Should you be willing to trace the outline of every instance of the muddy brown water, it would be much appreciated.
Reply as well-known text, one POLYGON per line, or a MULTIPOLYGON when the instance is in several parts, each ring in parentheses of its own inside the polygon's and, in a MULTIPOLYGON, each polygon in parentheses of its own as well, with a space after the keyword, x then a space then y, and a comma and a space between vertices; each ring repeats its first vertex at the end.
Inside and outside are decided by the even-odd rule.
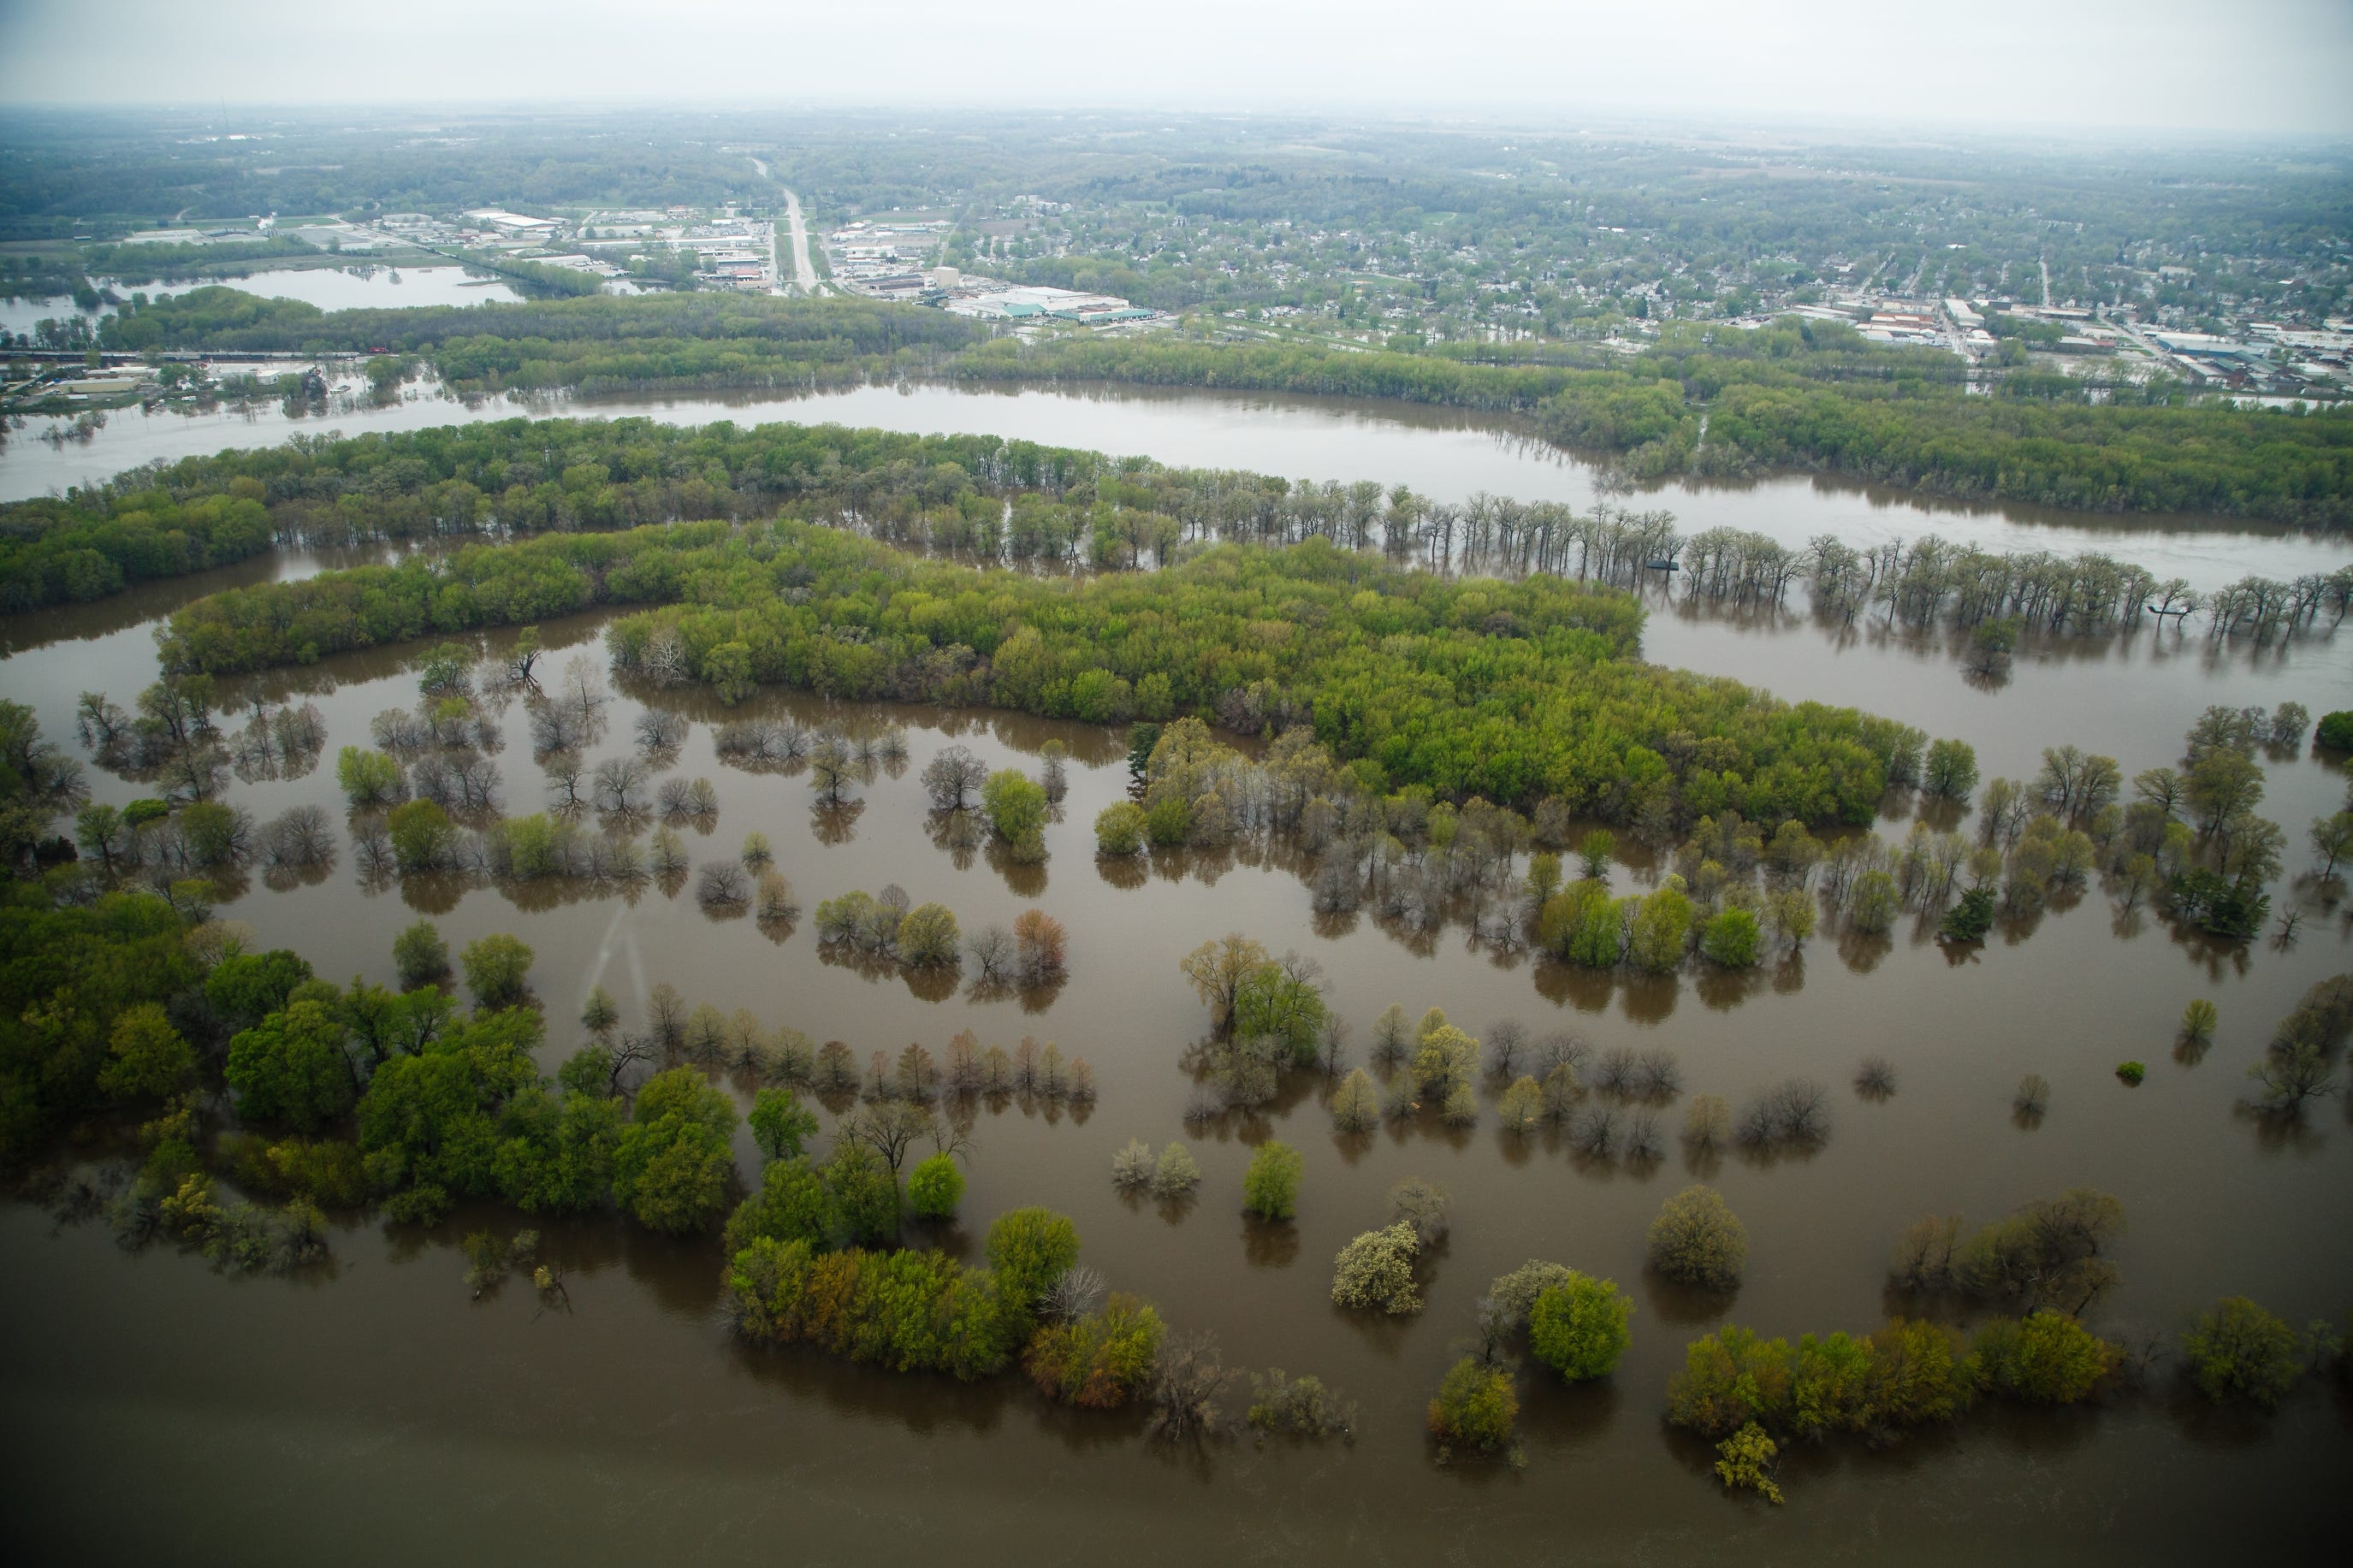
MULTIPOLYGON (((864 787, 849 822, 818 817, 806 779, 726 768, 712 754, 709 700, 668 696, 695 724, 675 771, 715 782, 723 806, 696 858, 732 857, 748 829, 765 831, 803 903, 894 881, 974 927, 1040 906, 1071 928, 1071 980, 1050 998, 933 996, 821 954, 807 917, 784 940, 649 888, 632 900, 423 882, 364 891, 346 845, 331 876, 281 893, 255 879, 221 911, 309 957, 323 976, 391 979, 391 937, 424 910, 454 944, 510 930, 534 946, 554 1063, 576 1043, 576 1005, 600 981, 635 1019, 652 984, 871 1052, 973 1027, 987 1043, 1050 1038, 1093 1064, 1103 1100, 1085 1115, 1016 1106, 979 1115, 962 1225, 935 1239, 968 1253, 994 1214, 1035 1202, 1071 1215, 1092 1263, 1184 1328, 1214 1330, 1230 1366, 1317 1373, 1363 1407, 1353 1447, 1224 1444, 1196 1458, 1145 1444, 1134 1420, 1050 1409, 1016 1377, 974 1387, 733 1347, 718 1318, 716 1242, 672 1243, 607 1220, 550 1226, 545 1250, 572 1268, 573 1314, 542 1315, 527 1289, 470 1302, 455 1238, 508 1215, 463 1214, 427 1236, 349 1223, 318 1278, 231 1281, 170 1252, 123 1256, 97 1226, 61 1228, 25 1205, 0 1211, 11 1531, 42 1561, 295 1560, 327 1540, 363 1562, 518 1552, 597 1563, 766 1552, 803 1562, 1199 1560, 1418 1563, 1442 1557, 1660 1562, 1736 1552, 1773 1561, 2303 1560, 2341 1539, 2353 1410, 2314 1385, 2264 1423, 2182 1400, 2164 1368, 2151 1392, 2093 1412, 1990 1412, 1882 1453, 1840 1445, 1793 1455, 1778 1511, 1725 1499, 1699 1447, 1662 1426, 1662 1389, 1689 1339, 1726 1320, 1779 1334, 1876 1325, 1888 1247, 1905 1223, 1929 1212, 1983 1217, 2076 1184, 2116 1193, 2131 1218, 2100 1329, 2167 1331, 2219 1294, 2247 1293, 2297 1323, 2353 1307, 2353 1128, 2335 1101, 2284 1136, 2240 1113, 2243 1069, 2306 986, 2348 967, 2348 921, 2310 885, 2303 825, 2343 800, 2345 770, 2312 754, 2267 763, 2266 811, 2292 835, 2277 905, 2308 910, 2296 942, 2216 950, 2118 911, 2097 891, 1957 959, 1907 924, 1878 943, 1821 936, 1758 974, 1633 981, 1564 971, 1473 947, 1461 925, 1414 942, 1369 918, 1320 922, 1286 857, 1249 852, 1173 859, 1139 879, 1096 863, 1089 824, 1126 785, 1124 736, 1012 715, 828 705, 769 692, 755 706, 811 720, 905 725, 911 764, 864 787), (1176 960, 1229 929, 1314 955, 1362 1044, 1383 1005, 1440 1006, 1476 1035, 1502 1018, 1678 1054, 1689 1095, 1746 1093, 1796 1073, 1832 1087, 1832 1136, 1811 1158, 1635 1169, 1433 1126, 1335 1138, 1313 1083, 1298 1079, 1266 1118, 1190 1133, 1181 1056, 1205 1022, 1176 960), (1616 1278, 1635 1299, 1634 1343, 1613 1379, 1575 1392, 1523 1373, 1525 1468, 1437 1468, 1420 1433, 1421 1409, 1492 1277, 1533 1257, 1616 1278), (920 768, 950 742, 1026 769, 1050 737, 1071 748, 1071 791, 1039 870, 958 863, 925 834, 920 768), (1328 1303, 1329 1260, 1408 1174, 1446 1185, 1455 1221, 1416 1319, 1372 1323, 1328 1303), (1686 1297, 1643 1275, 1642 1232, 1663 1198, 1704 1173, 1750 1228, 1750 1273, 1730 1302, 1686 1297), (1127 1138, 1187 1138, 1208 1176, 1182 1209, 1122 1202, 1106 1175, 1127 1138), (1307 1156, 1298 1224, 1261 1228, 1240 1215, 1240 1170, 1265 1135, 1307 1156), (2221 1037, 2201 1060, 2176 1057, 2174 1022, 2194 995, 2219 1002, 2221 1037), (1846 1087, 1866 1054, 1896 1064, 1897 1096, 1871 1105, 1846 1087), (2013 1124, 2009 1095, 2027 1071, 2054 1086, 2041 1126, 2013 1124), (2112 1076, 2126 1057, 2150 1066, 2137 1089, 2112 1076)), ((2343 643, 2320 636, 2261 651, 2164 636, 2029 647, 2005 686, 1971 686, 1938 637, 1657 607, 1646 656, 1887 712, 1976 744, 1987 773, 2030 773, 2041 746, 2070 741, 2137 768, 2169 760, 2202 706, 2300 700, 2316 713, 2353 701, 2343 643)), ((14 622, 0 685, 63 739, 82 689, 126 702, 153 676, 153 619, 202 583, 14 622)), ((328 763, 308 777, 231 788, 258 819, 311 802, 342 820, 331 758, 385 707, 415 705, 415 679, 380 652, 257 683, 312 691, 329 722, 328 763)), ((533 809, 543 789, 517 707, 500 758, 509 810, 533 809)), ((341 563, 283 555, 219 574, 225 583, 341 563)), ((554 641, 596 654, 599 619, 547 628, 554 641)), ((635 703, 620 699, 599 757, 627 750, 635 703)), ((94 772, 101 800, 145 790, 94 772)))

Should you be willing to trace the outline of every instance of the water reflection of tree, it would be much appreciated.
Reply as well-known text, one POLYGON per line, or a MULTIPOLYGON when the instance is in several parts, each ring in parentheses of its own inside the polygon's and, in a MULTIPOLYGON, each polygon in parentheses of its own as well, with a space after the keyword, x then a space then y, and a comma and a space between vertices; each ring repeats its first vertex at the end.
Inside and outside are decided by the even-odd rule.
POLYGON ((1103 856, 1095 857, 1095 866, 1100 879, 1108 886, 1123 891, 1133 891, 1148 886, 1151 870, 1141 856, 1103 856))
POLYGON ((1009 891, 1022 899, 1034 900, 1042 896, 1048 885, 1049 872, 1044 861, 1025 862, 1018 858, 1008 846, 992 837, 987 845, 985 852, 988 863, 1003 879, 1009 891))
POLYGON ((857 824, 868 806, 864 799, 844 800, 830 800, 821 797, 812 805, 810 818, 812 835, 820 844, 834 847, 850 842, 855 837, 857 824))
POLYGON ((1276 1269, 1291 1268, 1297 1260, 1301 1250, 1301 1239, 1297 1225, 1288 1221, 1270 1222, 1245 1216, 1242 1225, 1245 1259, 1251 1268, 1276 1269))
POLYGON ((1028 1014, 1041 1014, 1050 1009, 1061 994, 1069 981, 1066 974, 1048 982, 1019 986, 1017 994, 1021 1010, 1028 1014))

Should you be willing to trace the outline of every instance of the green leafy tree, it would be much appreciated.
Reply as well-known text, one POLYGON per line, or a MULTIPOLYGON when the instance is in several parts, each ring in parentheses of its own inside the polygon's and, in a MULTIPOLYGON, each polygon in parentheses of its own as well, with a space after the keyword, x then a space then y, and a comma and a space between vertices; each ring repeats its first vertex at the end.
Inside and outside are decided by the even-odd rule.
POLYGON ((1271 1139, 1258 1147, 1246 1172, 1243 1184, 1245 1212, 1263 1220, 1279 1221, 1295 1218, 1299 1188, 1303 1169, 1303 1157, 1295 1148, 1271 1139))
POLYGON ((1510 1374, 1503 1369, 1466 1356, 1450 1367, 1426 1413, 1430 1433, 1442 1444, 1487 1454, 1509 1447, 1514 1436, 1518 1402, 1510 1374))
POLYGON ((1927 749, 1922 781, 1923 788, 1930 795, 1966 803, 1977 785, 1979 774, 1973 747, 1962 741, 1947 739, 1932 742, 1927 749))
POLYGON ((1974 887, 1963 891, 1957 902, 1947 911, 1939 925, 1939 938, 1960 942, 1980 942, 1991 927, 1997 909, 1997 893, 1991 887, 1974 887))
POLYGON ((2301 1345, 2295 1331, 2284 1321, 2243 1296, 2220 1300, 2212 1310, 2198 1314, 2182 1338, 2183 1359, 2192 1379, 2209 1400, 2221 1402, 2236 1396, 2270 1409, 2293 1388, 2303 1373, 2301 1345))
POLYGON ((1680 879, 1671 877, 1666 884, 1641 899, 1628 930, 1627 956, 1636 966, 1657 973, 1672 970, 1683 960, 1694 916, 1692 902, 1680 885, 1680 879))
POLYGON ((1066 1217, 1040 1207, 1026 1207, 1007 1212, 991 1225, 985 1245, 985 1255, 1007 1297, 1027 1313, 1044 1294, 1047 1289, 1078 1260, 1079 1240, 1074 1225, 1066 1217))
POLYGON ((256 954, 238 953, 222 960, 204 980, 205 998, 216 1015, 237 1027, 248 1026, 284 1006, 297 987, 313 977, 310 963, 290 950, 277 949, 256 954))
POLYGON ((1728 968, 1747 968, 1756 965, 1761 950, 1762 937, 1757 916, 1747 909, 1725 909, 1709 919, 1701 930, 1700 951, 1712 962, 1728 968))
POLYGON ((1017 770, 1008 769, 992 773, 982 786, 982 807, 996 838, 1013 848, 1040 843, 1050 808, 1046 788, 1017 770))
POLYGON ((894 1242, 900 1233, 901 1194, 895 1174, 881 1154, 865 1143, 839 1138, 821 1172, 828 1204, 828 1236, 836 1245, 880 1246, 894 1242))
POLYGON ((1572 1383, 1601 1377, 1610 1373, 1630 1342, 1628 1321, 1632 1304, 1611 1281, 1572 1272, 1567 1283, 1543 1289, 1529 1310, 1529 1347, 1536 1358, 1572 1383))
POLYGON ((1320 973, 1312 962, 1300 960, 1294 955, 1257 966, 1243 977, 1233 998, 1233 1033, 1239 1039, 1272 1041, 1279 1044, 1293 1066, 1308 1066, 1315 1060, 1328 1014, 1320 987, 1320 973))
POLYGON ((463 949, 460 961, 468 986, 480 1007, 493 1011, 521 1005, 528 996, 528 973, 535 957, 532 948, 510 934, 499 933, 479 939, 463 949))
POLYGON ((2082 1401, 2116 1369, 2121 1358, 2117 1349, 2088 1332, 2073 1317, 2041 1310, 2021 1320, 1997 1319, 1979 1331, 1973 1346, 1988 1384, 2014 1398, 2034 1405, 2071 1405, 2082 1401))
POLYGON ((347 745, 339 752, 336 765, 336 779, 350 806, 356 811, 379 809, 398 803, 406 793, 405 776, 398 762, 385 752, 347 745))
POLYGON ((623 1210, 647 1227, 684 1235, 706 1228, 722 1212, 734 1167, 729 1142, 738 1119, 733 1102, 693 1068, 681 1067, 655 1075, 638 1091, 631 1123, 622 1130, 614 1155, 612 1192, 623 1210))
POLYGON ((1727 1490, 1752 1490, 1777 1506, 1784 1501, 1784 1494, 1773 1476, 1779 1447, 1761 1427, 1751 1421, 1718 1445, 1715 1471, 1727 1490))
POLYGON ((1578 853, 1584 876, 1589 879, 1606 879, 1617 848, 1616 836, 1605 828, 1595 828, 1588 832, 1579 841, 1578 853))
POLYGON ((902 963, 919 968, 939 968, 955 964, 961 954, 961 934, 955 915, 944 906, 934 901, 914 907, 901 919, 894 942, 902 963))
POLYGON ((446 868, 449 865, 457 845, 457 829, 445 809, 433 800, 410 800, 394 807, 385 821, 397 866, 403 873, 430 872, 446 868))
POLYGON ((195 1083, 200 1067, 194 1048, 171 1023, 162 1005, 143 1002, 117 1014, 109 1035, 109 1057, 98 1080, 101 1091, 117 1100, 168 1100, 195 1083))
POLYGON ((765 1087, 756 1090, 748 1121, 755 1143, 766 1162, 792 1159, 802 1153, 805 1142, 818 1131, 817 1117, 801 1104, 796 1092, 789 1088, 765 1087))
POLYGON ((251 1121, 282 1123, 299 1131, 310 1132, 338 1120, 351 1110, 358 1095, 354 1069, 345 1047, 346 1029, 332 1005, 320 1000, 300 999, 235 1036, 229 1044, 225 1078, 237 1097, 239 1115, 251 1121))
POLYGON ((907 1191, 909 1210, 919 1217, 936 1221, 955 1217, 965 1188, 965 1180, 951 1155, 941 1152, 919 1163, 909 1174, 907 1191))
POLYGON ((764 1167, 759 1188, 742 1201, 729 1217, 723 1236, 723 1249, 732 1258, 761 1237, 779 1242, 799 1242, 820 1250, 828 1247, 839 1230, 835 1203, 825 1178, 805 1156, 790 1155, 772 1161, 764 1167))
POLYGON ((1166 1331, 1158 1313, 1132 1295, 1116 1291, 1107 1298, 1099 1311, 1075 1321, 1050 1324, 1038 1330, 1024 1353, 1024 1367, 1046 1396, 1085 1408, 1116 1408, 1141 1394, 1151 1380, 1166 1331))
POLYGON ((404 929, 395 939, 393 950, 396 967, 402 988, 406 991, 438 984, 450 974, 449 949, 432 921, 419 921, 404 929))
POLYGON ((1144 809, 1132 801, 1121 800, 1104 808, 1096 817, 1094 825, 1099 854, 1113 858, 1136 855, 1144 847, 1146 820, 1144 809))
POLYGON ((1745 1268, 1747 1248, 1746 1231, 1718 1194, 1704 1185, 1694 1185, 1668 1199, 1648 1230, 1647 1247, 1650 1265, 1668 1279, 1696 1287, 1722 1290, 1736 1288, 1745 1268))

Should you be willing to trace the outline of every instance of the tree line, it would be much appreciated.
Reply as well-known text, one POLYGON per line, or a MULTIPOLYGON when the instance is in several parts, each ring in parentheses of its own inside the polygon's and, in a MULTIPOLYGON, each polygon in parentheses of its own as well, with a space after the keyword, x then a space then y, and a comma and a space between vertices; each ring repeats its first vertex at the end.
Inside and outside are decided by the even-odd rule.
MULTIPOLYGON (((570 300, 327 311, 296 300, 262 298, 222 287, 197 288, 109 318, 100 335, 103 347, 118 350, 275 351, 316 353, 393 353, 427 358, 452 389, 470 392, 566 389, 590 395, 659 386, 673 389, 810 389, 919 373, 984 335, 984 330, 945 312, 850 300, 799 300, 731 293, 665 293, 623 298, 598 294, 570 300)), ((576 282, 585 275, 537 268, 576 282)))
POLYGON ((2179 618, 2205 609, 2211 634, 2267 637, 2305 628, 2353 605, 2353 568, 2283 582, 2251 576, 2207 595, 2101 553, 1998 552, 1928 536, 1861 550, 1827 534, 1796 549, 1762 534, 1723 528, 1684 536, 1670 512, 1525 501, 1477 491, 1461 503, 1438 502, 1405 488, 1190 468, 992 437, 907 436, 830 426, 681 428, 641 419, 514 421, 350 439, 312 439, 133 469, 104 484, 0 507, 0 609, 99 598, 136 582, 230 563, 278 542, 331 545, 604 530, 685 520, 795 515, 959 560, 1122 570, 1163 566, 1215 542, 1291 543, 1314 538, 1440 572, 1555 574, 1622 586, 1649 581, 1671 563, 1686 594, 1716 601, 1778 605, 1802 582, 1817 613, 1851 621, 1876 607, 1893 620, 1971 629, 1987 666, 1998 666, 2020 629, 2108 636, 2141 625, 2144 610, 2179 618))
POLYGON ((1382 397, 1519 416, 1555 443, 1606 454, 1641 478, 1813 468, 1961 499, 2029 502, 2101 511, 2203 511, 2335 527, 2353 520, 2353 415, 2329 411, 2295 416, 2211 405, 2145 406, 2011 396, 1987 398, 1890 365, 1884 380, 1855 375, 1856 347, 1816 323, 1779 322, 1760 344, 1676 342, 1609 367, 1472 363, 1450 355, 1284 344, 1060 338, 1032 345, 996 337, 943 312, 857 301, 680 296, 323 313, 307 306, 200 289, 107 324, 107 346, 350 352, 385 348, 428 355, 453 386, 583 390, 814 385, 871 375, 917 374, 1002 382, 1082 380, 1382 397))

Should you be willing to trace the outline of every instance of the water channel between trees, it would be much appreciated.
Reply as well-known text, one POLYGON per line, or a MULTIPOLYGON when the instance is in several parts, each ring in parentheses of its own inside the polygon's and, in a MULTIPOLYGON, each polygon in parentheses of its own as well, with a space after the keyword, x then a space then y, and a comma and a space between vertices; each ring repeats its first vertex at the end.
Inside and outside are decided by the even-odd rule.
MULTIPOLYGON (((431 1233, 340 1227, 326 1278, 231 1282, 167 1251, 124 1257, 97 1226, 59 1230, 30 1207, 0 1212, 10 1365, 0 1380, 20 1533, 46 1556, 292 1558, 329 1533, 371 1562, 448 1549, 617 1562, 780 1550, 798 1561, 1019 1560, 1426 1562, 1445 1552, 1538 1562, 1746 1556, 1774 1562, 2304 1558, 2341 1534, 2349 1412, 2340 1396, 2309 1387, 2268 1423, 2207 1410, 2160 1370, 2150 1391, 2099 1411, 1987 1414, 1882 1453, 1841 1444, 1796 1453, 1778 1511, 1728 1501, 1708 1472, 1709 1449, 1662 1426, 1662 1389, 1687 1341, 1726 1321, 1784 1335, 1877 1325, 1890 1245, 1924 1214, 1994 1217, 2028 1199, 2091 1185, 2124 1200, 2123 1280, 2094 1326, 2168 1331, 2218 1295, 2247 1293, 2296 1323, 2353 1307, 2353 1131, 2336 1101, 2289 1134, 2243 1114, 2244 1068, 2306 987, 2347 967, 2348 922, 2311 884, 2304 826, 2344 799, 2343 767, 2310 753, 2269 762, 2263 811, 2291 834, 2274 908, 2308 910, 2295 942, 2211 947, 2099 890, 1957 956, 1905 920, 1884 940, 1822 934, 1751 975, 1599 976, 1358 917, 1317 917, 1295 858, 1278 846, 1163 856, 1142 873, 1096 860, 1090 824, 1128 788, 1124 735, 1005 714, 834 706, 775 691, 727 711, 700 691, 658 698, 694 721, 674 773, 715 783, 721 810, 694 858, 723 858, 759 828, 803 903, 895 882, 975 928, 1039 906, 1071 929, 1071 981, 1050 997, 944 995, 822 952, 807 913, 789 934, 702 914, 691 893, 586 896, 425 880, 364 888, 347 837, 325 878, 274 890, 259 878, 221 909, 335 978, 390 980, 392 936, 424 910, 453 943, 511 931, 535 948, 551 1067, 576 1043, 579 1000, 602 982, 635 1021, 652 984, 871 1052, 974 1029, 986 1044, 1050 1039, 1092 1063, 1103 1099, 1084 1113, 1015 1104, 977 1117, 963 1226, 940 1239, 966 1255, 997 1212, 1040 1202, 1074 1217, 1090 1262, 1182 1327, 1214 1330, 1230 1366, 1317 1373, 1363 1405, 1353 1447, 1223 1446, 1172 1458, 1124 1421, 1049 1408, 1016 1377, 976 1387, 734 1348, 718 1319, 718 1244, 671 1242, 608 1220, 548 1226, 544 1250, 570 1264, 575 1313, 542 1316, 526 1288, 470 1302, 454 1239, 494 1216, 463 1213, 431 1233), (1439 1007, 1476 1036, 1501 1020, 1677 1055, 1691 1094, 1746 1095, 1794 1074, 1832 1086, 1831 1138, 1810 1157, 1640 1166, 1432 1124, 1341 1139, 1303 1077, 1262 1116, 1187 1127, 1184 1052, 1207 1024, 1176 960, 1230 929, 1316 958, 1362 1051, 1383 1006, 1439 1007), (1633 1348, 1603 1385, 1565 1391, 1537 1366, 1522 1373, 1524 1468, 1434 1466, 1419 1414, 1491 1278, 1533 1257, 1614 1278, 1634 1296, 1633 1348), (1008 868, 934 844, 918 775, 946 743, 1032 773, 1048 739, 1070 748, 1071 786, 1039 868, 1008 868), (1454 1223, 1415 1319, 1370 1322, 1329 1304, 1330 1259, 1409 1174, 1449 1188, 1454 1223), (908 765, 878 773, 849 813, 817 813, 807 778, 732 768, 712 752, 712 724, 750 712, 908 732, 908 765), (1750 1229, 1749 1276, 1731 1303, 1689 1297, 1643 1274, 1642 1231, 1664 1197, 1704 1175, 1750 1229), (1131 1137, 1190 1142, 1208 1173, 1197 1199, 1173 1208, 1113 1194, 1110 1156, 1131 1137), (1307 1155, 1297 1225, 1245 1223, 1239 1182, 1252 1142, 1271 1134, 1307 1155), (2183 1004, 2213 997, 2222 1027, 2203 1056, 2173 1048, 2183 1004), (2031 1071, 2052 1085, 2040 1125, 2014 1121, 2010 1092, 2031 1071), (1873 1054, 1901 1075, 1883 1104, 1846 1088, 1873 1054), (2150 1065, 2137 1089, 2113 1075, 2127 1057, 2150 1065)), ((2183 730, 2209 703, 2353 707, 2346 644, 2322 632, 2259 649, 2169 632, 2029 644, 2005 684, 1971 684, 1936 635, 1823 627, 1799 613, 1730 616, 1676 603, 1654 605, 1643 654, 1805 698, 1855 703, 1973 744, 1985 774, 2031 775, 2042 746, 2072 742, 2137 770, 2177 759, 2183 730)), ((1581 501, 1591 471, 1435 412, 1256 398, 967 394, 923 388, 745 406, 706 401, 570 410, 984 430, 1193 463, 1581 501)), ((2273 531, 1923 509, 1865 492, 1778 479, 1746 489, 1665 492, 1683 524, 1866 539, 1926 531, 2004 548, 2098 549, 2200 583, 2334 567, 2340 544, 2273 531)), ((290 554, 10 624, 0 687, 65 742, 79 690, 130 700, 154 676, 153 626, 196 591, 333 563, 290 554)), ((259 821, 311 804, 343 820, 332 755, 417 691, 399 651, 338 658, 254 687, 320 705, 329 763, 308 775, 231 786, 259 821)), ((284 435, 274 411, 247 425, 121 415, 86 448, 10 437, 0 485, 19 495, 140 460, 284 435)), ((544 789, 518 707, 498 758, 509 812, 535 810, 544 789)), ((466 410, 427 401, 325 423, 350 432, 445 423, 466 410)), ((594 759, 628 752, 638 700, 623 694, 594 759)), ((546 636, 596 659, 602 619, 585 616, 546 636)), ((149 790, 93 769, 96 797, 120 804, 149 790)), ((1916 803, 1891 798, 1878 831, 1900 838, 1916 803)))

